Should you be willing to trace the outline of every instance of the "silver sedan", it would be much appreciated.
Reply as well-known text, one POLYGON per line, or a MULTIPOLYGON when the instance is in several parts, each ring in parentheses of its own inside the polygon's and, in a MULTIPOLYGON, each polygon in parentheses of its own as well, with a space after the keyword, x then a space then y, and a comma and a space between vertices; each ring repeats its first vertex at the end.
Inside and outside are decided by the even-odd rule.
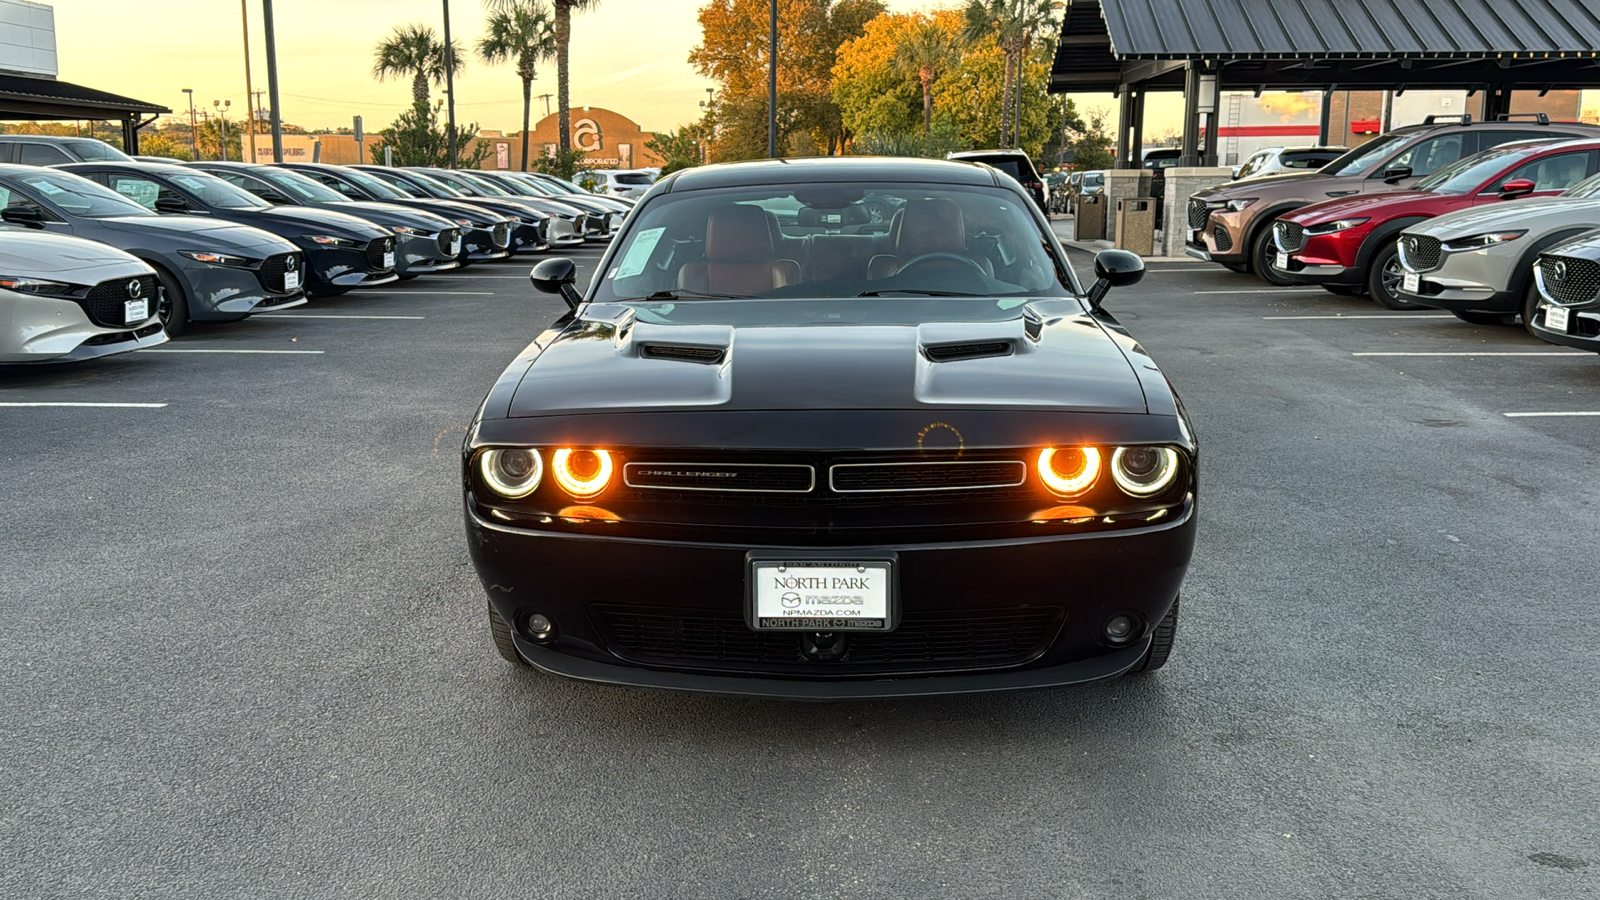
POLYGON ((153 269, 130 254, 90 241, 62 235, 10 231, 0 232, 0 364, 79 361, 163 344, 168 338, 157 315, 159 282, 153 269))

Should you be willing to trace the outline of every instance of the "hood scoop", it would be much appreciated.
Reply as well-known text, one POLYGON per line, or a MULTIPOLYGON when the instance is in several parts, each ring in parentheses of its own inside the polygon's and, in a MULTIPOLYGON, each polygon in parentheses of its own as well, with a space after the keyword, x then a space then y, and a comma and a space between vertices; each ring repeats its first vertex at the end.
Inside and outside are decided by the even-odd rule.
POLYGON ((1009 356, 1015 352, 1015 343, 1008 339, 998 339, 934 344, 924 346, 922 350, 925 356, 932 362, 936 363, 1009 356))
POLYGON ((641 343, 638 347, 639 358, 713 365, 722 363, 726 356, 726 348, 722 347, 659 343, 641 343))

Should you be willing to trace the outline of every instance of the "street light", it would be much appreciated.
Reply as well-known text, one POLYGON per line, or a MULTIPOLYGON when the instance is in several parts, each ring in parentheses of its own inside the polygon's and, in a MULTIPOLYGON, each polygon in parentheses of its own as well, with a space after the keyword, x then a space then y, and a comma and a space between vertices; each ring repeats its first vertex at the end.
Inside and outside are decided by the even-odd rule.
POLYGON ((188 97, 191 125, 191 150, 195 160, 199 159, 197 139, 196 120, 195 109, 193 99, 193 89, 187 88, 181 89, 188 97))
POLYGON ((768 158, 777 158, 777 128, 776 124, 777 102, 777 59, 778 37, 778 9, 777 0, 770 1, 769 46, 768 123, 768 158))
POLYGON ((222 161, 228 161, 226 142, 227 138, 226 125, 226 110, 231 107, 231 99, 223 101, 214 100, 213 105, 218 111, 221 138, 220 143, 222 161))

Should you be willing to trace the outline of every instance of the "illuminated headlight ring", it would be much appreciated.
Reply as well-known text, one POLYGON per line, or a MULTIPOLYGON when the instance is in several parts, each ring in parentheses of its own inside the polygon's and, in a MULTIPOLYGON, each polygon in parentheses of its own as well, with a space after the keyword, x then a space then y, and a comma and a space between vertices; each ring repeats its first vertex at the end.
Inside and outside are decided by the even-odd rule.
POLYGON ((478 458, 478 472, 486 486, 496 494, 507 499, 518 499, 526 497, 536 490, 542 479, 544 468, 542 456, 536 448, 497 448, 483 451, 478 458))
POLYGON ((1068 498, 1080 496, 1089 491, 1098 480, 1102 466, 1102 458, 1099 449, 1092 447, 1073 447, 1055 448, 1041 449, 1037 462, 1037 472, 1045 487, 1058 496, 1068 498))
POLYGON ((1117 447, 1112 455, 1111 466, 1112 477, 1119 489, 1129 496, 1140 498, 1151 497, 1169 488, 1179 473, 1179 455, 1173 448, 1157 446, 1117 447))
POLYGON ((608 485, 615 469, 610 452, 602 449, 576 450, 571 448, 562 448, 553 451, 551 463, 553 477, 558 485, 571 496, 578 499, 587 499, 595 497, 602 493, 608 485), (592 455, 595 466, 594 471, 586 475, 580 475, 573 468, 573 456, 577 453, 586 453, 592 455))

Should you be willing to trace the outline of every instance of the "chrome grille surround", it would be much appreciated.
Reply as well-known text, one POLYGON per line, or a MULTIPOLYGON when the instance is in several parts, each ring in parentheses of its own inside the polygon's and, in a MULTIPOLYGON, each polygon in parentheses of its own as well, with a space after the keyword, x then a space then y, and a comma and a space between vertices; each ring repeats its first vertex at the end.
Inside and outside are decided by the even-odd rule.
POLYGON ((1304 249, 1306 242, 1306 236, 1304 227, 1298 223, 1279 221, 1274 223, 1273 228, 1274 242, 1279 250, 1288 253, 1294 253, 1304 249))
POLYGON ((1565 256, 1541 255, 1535 271, 1539 289, 1544 298, 1557 305, 1581 305, 1591 303, 1600 298, 1600 264, 1592 260, 1565 256))
POLYGON ((1188 223, 1191 230, 1200 230, 1204 228, 1210 216, 1210 209, 1207 201, 1197 198, 1191 198, 1188 207, 1188 223))
POLYGON ((1442 243, 1439 238, 1423 235, 1404 235, 1398 243, 1398 248, 1402 263, 1410 270, 1416 272, 1428 272, 1440 267, 1442 243))

